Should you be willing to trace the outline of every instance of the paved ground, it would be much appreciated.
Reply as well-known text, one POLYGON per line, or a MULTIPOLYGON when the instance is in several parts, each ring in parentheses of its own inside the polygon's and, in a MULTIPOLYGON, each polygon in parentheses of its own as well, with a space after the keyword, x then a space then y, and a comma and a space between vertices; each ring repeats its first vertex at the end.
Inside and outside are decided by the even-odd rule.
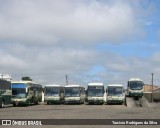
MULTIPOLYGON (((27 107, 11 107, 9 106, 0 110, 0 119, 160 119, 160 104, 158 103, 151 104, 149 108, 137 107, 129 108, 125 106, 121 105, 47 105, 43 103, 39 104, 41 105, 34 105, 27 107)), ((46 126, 39 126, 42 127, 52 127, 50 128, 57 127, 64 128, 87 127, 85 128, 92 127, 100 128, 102 127, 106 128, 107 127, 117 128, 124 127, 137 127, 135 126, 130 126, 126 125, 116 126, 115 125, 109 126, 102 126, 104 125, 98 126, 91 126, 93 125, 85 126, 61 126, 63 125, 56 126, 54 125, 50 126, 44 125, 46 126)), ((151 127, 158 128, 159 126, 155 126, 151 125, 149 126, 137 126, 142 128, 151 127)), ((15 128, 18 126, 10 126, 15 128)), ((38 126, 31 126, 34 127, 40 127, 38 126)), ((30 126, 24 126, 27 127, 32 127, 30 126)))

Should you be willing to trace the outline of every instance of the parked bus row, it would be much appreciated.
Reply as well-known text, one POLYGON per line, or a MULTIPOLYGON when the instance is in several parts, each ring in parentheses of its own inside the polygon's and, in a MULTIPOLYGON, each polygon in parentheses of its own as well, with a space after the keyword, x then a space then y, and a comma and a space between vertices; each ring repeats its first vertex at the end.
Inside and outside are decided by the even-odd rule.
POLYGON ((88 83, 86 90, 83 86, 77 85, 69 85, 65 86, 59 85, 46 85, 43 89, 42 85, 36 83, 31 81, 12 81, 1 79, 0 80, 0 107, 4 107, 4 105, 11 104, 13 104, 13 106, 22 105, 20 104, 28 105, 35 104, 39 104, 39 102, 42 102, 42 92, 44 92, 44 102, 47 104, 52 104, 56 103, 63 104, 75 103, 82 104, 86 102, 89 104, 102 104, 106 103, 109 104, 114 103, 118 103, 123 104, 125 101, 125 96, 136 97, 142 97, 143 95, 143 86, 144 84, 142 80, 138 78, 131 78, 128 82, 127 89, 127 93, 124 92, 124 86, 119 84, 112 84, 108 85, 106 89, 103 83, 88 83))
POLYGON ((89 104, 102 104, 106 103, 109 104, 114 103, 118 103, 123 104, 125 101, 125 96, 132 97, 138 97, 138 98, 143 96, 143 88, 144 84, 142 80, 138 78, 131 78, 128 82, 126 96, 124 90, 124 86, 119 84, 112 84, 108 85, 106 91, 103 83, 88 83, 86 91, 84 87, 79 85, 70 85, 66 86, 56 85, 46 85, 44 91, 44 102, 48 103, 46 104, 55 103, 66 103, 64 104, 73 103, 78 103, 80 104, 86 102, 89 104))

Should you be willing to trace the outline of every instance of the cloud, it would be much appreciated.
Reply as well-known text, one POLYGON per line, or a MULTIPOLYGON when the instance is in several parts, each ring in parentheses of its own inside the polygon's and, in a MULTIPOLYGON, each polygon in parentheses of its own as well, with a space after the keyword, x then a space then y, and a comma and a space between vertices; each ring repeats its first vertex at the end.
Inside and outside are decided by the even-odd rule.
POLYGON ((158 66, 159 62, 156 61, 160 53, 156 54, 147 58, 142 58, 138 56, 125 56, 119 55, 118 50, 114 54, 111 49, 106 49, 106 51, 98 50, 94 47, 102 43, 111 43, 116 45, 136 37, 144 32, 141 25, 142 25, 137 18, 143 14, 143 8, 140 15, 135 11, 141 10, 140 1, 135 2, 135 0, 128 2, 128 0, 116 1, 109 0, 105 1, 101 0, 83 0, 79 1, 71 0, 60 0, 56 1, 50 0, 20 0, 13 0, 11 1, 5 0, 5 2, 0 1, 0 45, 1 43, 0 52, 0 59, 1 57, 0 66, 1 74, 6 73, 12 74, 13 79, 19 79, 23 76, 29 76, 34 80, 46 84, 56 83, 65 84, 65 75, 68 74, 70 84, 71 83, 83 83, 85 81, 100 81, 108 83, 120 83, 125 84, 129 77, 137 75, 143 79, 148 83, 148 79, 149 75, 152 71, 154 65, 154 71, 158 74, 159 69, 158 66))
POLYGON ((17 68, 18 70, 22 69, 26 66, 25 62, 17 57, 13 56, 12 55, 0 52, 0 56, 1 60, 0 62, 1 70, 7 69, 8 68, 12 69, 14 66, 16 72, 17 68))
POLYGON ((127 80, 132 77, 138 77, 145 81, 144 82, 144 83, 149 84, 151 84, 151 73, 154 73, 154 84, 156 85, 160 85, 159 75, 160 70, 159 65, 160 62, 158 58, 160 57, 160 53, 158 52, 152 55, 147 57, 148 58, 144 58, 136 56, 131 56, 127 57, 121 56, 116 53, 112 53, 108 55, 105 60, 104 58, 104 64, 105 70, 99 74, 98 75, 103 80, 105 80, 106 77, 107 78, 109 79, 106 79, 107 83, 120 83, 124 85, 128 84, 127 83, 127 80), (125 82, 126 80, 126 84, 125 82))
POLYGON ((1 40, 5 40, 13 42, 29 43, 34 44, 44 44, 46 45, 65 42, 69 42, 94 43, 98 41, 110 41, 115 42, 127 37, 133 34, 135 30, 136 26, 136 22, 134 18, 133 10, 130 5, 123 2, 115 2, 117 1, 105 3, 100 1, 67 1, 69 0, 63 1, 58 1, 60 2, 50 0, 44 1, 38 0, 40 1, 30 1, 32 0, 26 1, 22 0, 22 1, 13 0, 11 3, 7 2, 1 3, 4 7, 1 9, 0 18, 0 30, 1 28, 0 36, 1 40))
POLYGON ((8 51, 3 51, 0 56, 2 61, 0 63, 0 68, 2 73, 7 73, 12 74, 13 78, 18 79, 16 78, 20 79, 23 76, 29 75, 31 77, 35 80, 37 80, 43 83, 53 83, 53 82, 65 84, 63 80, 66 74, 73 77, 74 80, 77 76, 81 75, 90 68, 90 65, 95 65, 96 63, 96 58, 99 58, 98 54, 94 51, 90 49, 84 49, 86 48, 80 49, 66 48, 64 49, 56 47, 49 48, 47 47, 41 47, 37 49, 37 47, 31 47, 29 48, 23 45, 19 44, 8 48, 8 51))

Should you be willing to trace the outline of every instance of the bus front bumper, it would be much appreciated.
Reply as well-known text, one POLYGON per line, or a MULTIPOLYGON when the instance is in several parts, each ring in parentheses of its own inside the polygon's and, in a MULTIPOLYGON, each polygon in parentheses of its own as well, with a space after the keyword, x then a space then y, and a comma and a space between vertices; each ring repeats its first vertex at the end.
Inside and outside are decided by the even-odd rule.
POLYGON ((88 103, 91 104, 97 104, 95 103, 99 104, 103 104, 104 102, 103 98, 95 97, 88 97, 87 100, 88 103))
POLYGON ((116 104, 117 103, 118 104, 122 104, 124 102, 124 98, 120 97, 108 97, 107 99, 107 103, 111 103, 116 104))
POLYGON ((134 97, 142 97, 143 96, 143 92, 129 92, 129 96, 134 97))
POLYGON ((61 103, 62 102, 60 98, 58 97, 45 97, 44 100, 44 102, 55 103, 61 103))
POLYGON ((25 98, 20 99, 14 98, 15 99, 11 99, 11 104, 18 105, 27 105, 28 104, 28 100, 25 98))
POLYGON ((65 103, 80 103, 80 98, 78 97, 73 97, 75 98, 70 97, 69 98, 65 98, 65 103))

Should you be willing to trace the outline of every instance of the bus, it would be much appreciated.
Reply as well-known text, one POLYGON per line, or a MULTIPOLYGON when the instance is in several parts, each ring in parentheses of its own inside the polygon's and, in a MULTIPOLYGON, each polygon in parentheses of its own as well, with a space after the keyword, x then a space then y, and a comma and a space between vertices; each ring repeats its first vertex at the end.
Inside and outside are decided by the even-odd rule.
POLYGON ((140 97, 140 99, 143 95, 144 88, 144 84, 143 80, 142 80, 138 78, 132 78, 130 79, 129 79, 127 87, 127 95, 130 97, 140 97))
POLYGON ((118 103, 123 104, 125 100, 124 86, 119 84, 111 84, 109 85, 108 85, 106 90, 107 94, 107 104, 114 103, 118 103))
POLYGON ((94 103, 103 104, 105 102, 104 97, 105 94, 104 85, 103 83, 88 83, 87 90, 87 97, 86 102, 88 102, 88 104, 96 104, 94 103))
POLYGON ((27 105, 29 106, 34 103, 35 104, 40 104, 38 103, 42 101, 42 85, 36 83, 31 81, 15 81, 13 82, 12 83, 12 91, 13 99, 12 97, 11 101, 13 105, 13 106, 22 105, 27 105))
POLYGON ((68 85, 64 87, 64 103, 66 104, 70 103, 74 103, 83 104, 85 101, 85 88, 83 86, 79 85, 68 85))
POLYGON ((0 108, 2 108, 6 105, 11 104, 12 93, 11 88, 11 81, 10 80, 0 79, 0 108))
POLYGON ((64 90, 63 86, 54 84, 52 85, 46 85, 44 88, 44 102, 48 103, 46 104, 57 103, 64 103, 64 90))

